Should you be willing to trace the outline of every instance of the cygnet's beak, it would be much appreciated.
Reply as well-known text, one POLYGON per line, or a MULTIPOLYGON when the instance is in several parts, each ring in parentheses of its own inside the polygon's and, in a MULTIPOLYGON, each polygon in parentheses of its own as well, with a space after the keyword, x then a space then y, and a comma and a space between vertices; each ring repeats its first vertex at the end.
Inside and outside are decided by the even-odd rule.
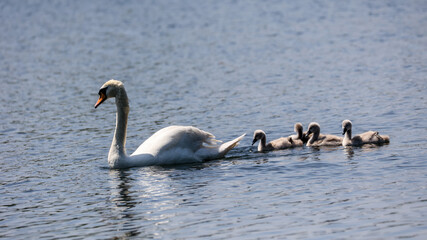
POLYGON ((344 136, 347 131, 347 128, 343 128, 342 136, 343 134, 344 136))
POLYGON ((253 145, 256 143, 257 139, 255 138, 254 137, 252 144, 253 145))
POLYGON ((93 106, 96 108, 101 104, 107 99, 106 95, 102 92, 99 93, 99 98, 95 105, 93 106))

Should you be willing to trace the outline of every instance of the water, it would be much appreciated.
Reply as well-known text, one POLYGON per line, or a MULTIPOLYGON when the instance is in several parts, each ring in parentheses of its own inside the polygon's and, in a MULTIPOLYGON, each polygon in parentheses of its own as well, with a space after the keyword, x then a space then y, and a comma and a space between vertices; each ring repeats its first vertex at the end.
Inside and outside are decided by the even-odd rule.
POLYGON ((0 6, 0 102, 0 164, 0 239, 97 239, 120 238, 191 239, 285 238, 306 239, 388 239, 405 238, 422 239, 427 233, 427 189, 426 138, 427 6, 426 1, 346 1, 332 2, 298 1, 1 1, 0 6), (115 121, 114 101, 107 101, 98 109, 93 109, 99 87, 110 78, 124 80, 130 100, 130 110, 127 147, 130 153, 156 130, 173 124, 192 125, 211 132, 219 139, 229 140, 245 132, 249 135, 226 158, 200 164, 110 170, 106 161, 115 121), (323 132, 340 135, 343 119, 352 119, 355 134, 374 129, 391 136, 391 144, 380 147, 297 149, 260 153, 250 146, 253 130, 264 129, 269 140, 293 134, 293 124, 299 120, 306 127, 310 121, 318 121, 323 132))

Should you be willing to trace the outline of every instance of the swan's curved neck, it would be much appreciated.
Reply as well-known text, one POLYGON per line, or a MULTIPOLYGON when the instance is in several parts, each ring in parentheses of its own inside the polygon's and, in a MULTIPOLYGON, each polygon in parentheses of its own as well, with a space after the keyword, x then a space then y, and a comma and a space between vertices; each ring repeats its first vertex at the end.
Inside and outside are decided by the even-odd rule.
POLYGON ((317 130, 313 131, 312 136, 309 141, 311 143, 309 144, 313 144, 316 140, 318 140, 320 133, 321 132, 316 129, 317 130))
POLYGON ((344 139, 352 140, 351 139, 352 135, 352 131, 353 130, 349 129, 345 132, 344 139))
POLYGON ((266 147, 266 136, 264 135, 260 140, 260 142, 258 146, 258 151, 264 151, 264 150, 266 147))
POLYGON ((297 138, 302 140, 303 138, 303 129, 302 128, 298 128, 297 131, 297 138))
POLYGON ((108 157, 108 161, 111 166, 118 166, 122 162, 127 159, 126 148, 125 150, 126 139, 127 123, 129 111, 129 105, 127 95, 123 88, 116 96, 116 104, 117 108, 116 119, 116 126, 112 143, 110 149, 108 157))

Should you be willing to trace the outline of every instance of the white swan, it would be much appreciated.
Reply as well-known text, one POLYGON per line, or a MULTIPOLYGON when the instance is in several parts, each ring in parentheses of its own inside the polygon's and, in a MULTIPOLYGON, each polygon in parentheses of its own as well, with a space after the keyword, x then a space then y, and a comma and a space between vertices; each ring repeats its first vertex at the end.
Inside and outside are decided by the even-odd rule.
POLYGON ((206 160, 220 158, 238 144, 245 134, 233 140, 220 145, 212 134, 190 126, 172 126, 161 129, 155 133, 142 144, 137 149, 134 153, 128 156, 125 149, 127 124, 129 109, 128 98, 123 83, 116 80, 110 80, 105 83, 99 91, 99 99, 95 105, 95 109, 108 98, 115 98, 117 108, 116 121, 116 126, 113 139, 108 156, 108 163, 111 168, 125 168, 141 166, 160 165, 199 162, 206 160))
POLYGON ((258 130, 254 131, 254 132, 252 145, 256 143, 259 139, 261 141, 260 142, 258 146, 258 151, 269 151, 283 149, 294 147, 292 143, 293 141, 291 137, 286 138, 284 137, 274 140, 273 140, 267 144, 266 141, 266 135, 264 131, 260 130, 258 130))
POLYGON ((342 143, 343 139, 344 138, 333 135, 326 135, 320 134, 320 126, 317 122, 313 122, 309 124, 307 134, 305 135, 309 136, 311 133, 312 135, 305 146, 340 146, 342 143))
POLYGON ((344 120, 342 123, 343 132, 344 138, 342 144, 344 146, 360 146, 366 144, 380 144, 389 143, 390 141, 389 136, 385 135, 379 135, 379 132, 375 131, 370 131, 357 135, 352 138, 352 122, 349 120, 344 120))

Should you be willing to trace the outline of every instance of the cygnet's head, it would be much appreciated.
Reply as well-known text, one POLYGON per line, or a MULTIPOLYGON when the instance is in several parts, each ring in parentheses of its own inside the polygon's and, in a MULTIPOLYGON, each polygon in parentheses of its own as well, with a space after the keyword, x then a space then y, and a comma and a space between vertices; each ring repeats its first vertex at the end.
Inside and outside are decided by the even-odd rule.
POLYGON ((343 135, 348 131, 352 129, 352 122, 349 120, 344 120, 342 123, 343 135))
POLYGON ((103 84, 99 91, 99 98, 97 102, 94 107, 96 108, 106 100, 109 98, 111 98, 116 97, 119 93, 120 95, 121 90, 124 89, 124 84, 120 81, 111 79, 104 84, 103 84))
POLYGON ((308 127, 308 129, 306 135, 307 136, 313 133, 320 133, 320 125, 316 122, 311 122, 308 127))
POLYGON ((253 138, 252 145, 256 143, 257 141, 262 139, 266 137, 264 136, 266 136, 264 131, 260 130, 255 130, 254 133, 253 138))

